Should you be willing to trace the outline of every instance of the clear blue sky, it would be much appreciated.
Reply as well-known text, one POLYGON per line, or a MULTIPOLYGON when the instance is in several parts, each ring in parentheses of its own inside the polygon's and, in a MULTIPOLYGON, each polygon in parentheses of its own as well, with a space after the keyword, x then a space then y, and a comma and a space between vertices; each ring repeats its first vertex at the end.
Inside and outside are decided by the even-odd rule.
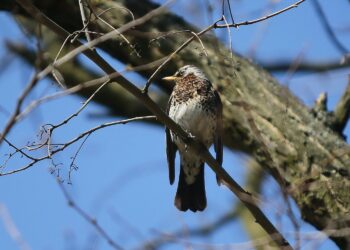
MULTIPOLYGON (((76 161, 79 168, 72 176, 73 185, 67 187, 75 202, 98 220, 99 224, 110 234, 115 241, 127 248, 134 247, 136 243, 148 240, 161 233, 171 233, 174 229, 199 226, 209 222, 230 209, 237 200, 225 187, 217 187, 215 178, 209 168, 206 172, 208 207, 204 213, 180 213, 172 206, 177 185, 170 186, 168 182, 163 128, 141 123, 133 123, 103 129, 89 137, 76 161)), ((68 206, 54 178, 49 172, 50 162, 45 162, 21 173, 4 177, 0 181, 0 213, 5 207, 23 238, 32 249, 44 250, 81 249, 109 249, 106 243, 87 222, 68 206), (89 244, 97 238, 96 248, 89 244)), ((310 2, 307 1, 298 8, 263 23, 231 30, 233 50, 245 56, 256 46, 256 53, 254 59, 267 62, 279 59, 294 59, 303 51, 306 60, 315 61, 340 60, 340 55, 325 34, 310 2)), ((6 54, 4 42, 8 40, 20 42, 29 42, 9 15, 5 13, 0 13, 0 50, 1 64, 5 63, 8 67, 0 73, 0 107, 12 113, 18 96, 32 73, 32 69, 19 60, 6 54)), ((46 123, 57 123, 79 108, 83 100, 76 96, 69 96, 43 105, 31 116, 26 119, 10 133, 9 138, 19 146, 36 139, 40 126, 46 123)), ((330 73, 294 75, 289 82, 289 88, 310 107, 321 92, 328 91, 330 108, 334 107, 347 82, 348 70, 338 70, 330 73)), ((92 102, 83 113, 60 131, 54 138, 55 142, 63 142, 96 125, 120 118, 104 116, 106 109, 92 102)), ((350 31, 349 2, 345 0, 331 1, 322 0, 322 5, 337 32, 339 39, 346 45, 350 45, 350 31)), ((245 234, 239 221, 235 221, 205 240, 196 237, 193 242, 214 244, 241 243, 250 240, 245 234)), ((208 15, 204 13, 203 1, 193 2, 181 0, 172 5, 171 10, 202 28, 207 25, 208 15)), ((248 20, 263 15, 267 1, 231 1, 236 21, 248 20)), ((244 179, 247 157, 225 150, 224 159, 224 166, 240 184, 244 184, 244 179)), ((276 224, 276 209, 283 200, 275 195, 279 190, 275 182, 270 177, 264 188, 264 199, 274 205, 263 209, 276 224)), ((9 235, 4 221, 0 215, 0 249, 11 250, 20 248, 9 235)), ((67 178, 69 163, 79 144, 54 157, 54 162, 64 164, 60 169, 62 178, 67 178)), ((51 81, 42 81, 31 96, 30 100, 57 90, 51 81)), ((287 218, 282 218, 283 226, 281 230, 293 244, 292 228, 287 218)), ((23 159, 15 158, 7 164, 7 169, 13 169, 21 166, 23 159)), ((0 146, 0 162, 3 163, 10 151, 6 146, 0 146)), ((9 117, 6 111, 0 111, 0 131, 9 117)), ((333 243, 326 240, 318 249, 337 249, 333 243)), ((279 1, 280 3, 273 6, 274 11, 295 1, 279 1)), ((227 31, 221 30, 216 33, 227 43, 227 31)), ((220 1, 210 1, 216 3, 214 14, 215 18, 220 12, 220 1)), ((316 231, 311 226, 302 222, 302 231, 316 231)), ((285 75, 276 75, 281 81, 285 80, 285 75)), ((179 249, 180 245, 167 247, 167 249, 179 249)), ((307 244, 304 249, 312 249, 313 245, 307 244)), ((119 69, 124 67, 117 63, 119 69)))

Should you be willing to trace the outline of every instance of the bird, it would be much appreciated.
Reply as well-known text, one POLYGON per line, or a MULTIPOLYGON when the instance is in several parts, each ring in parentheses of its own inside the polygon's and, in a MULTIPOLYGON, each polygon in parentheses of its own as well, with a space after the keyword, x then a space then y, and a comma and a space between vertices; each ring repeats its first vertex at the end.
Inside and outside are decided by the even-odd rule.
MULTIPOLYGON (((216 159, 221 167, 223 159, 222 128, 222 103, 219 95, 210 82, 202 70, 195 66, 191 65, 186 65, 177 70, 174 75, 162 78, 165 81, 171 81, 175 83, 174 87, 169 99, 166 111, 167 115, 179 125, 191 136, 209 148, 213 143, 216 154, 216 159)), ((175 159, 177 151, 179 151, 180 159, 180 171, 177 189, 174 204, 181 211, 191 210, 192 212, 203 211, 207 205, 204 174, 204 162, 199 156, 188 150, 187 145, 174 133, 166 127, 166 151, 169 175, 169 181, 171 185, 175 182, 175 159)), ((220 179, 217 175, 217 181, 220 186, 220 179)))

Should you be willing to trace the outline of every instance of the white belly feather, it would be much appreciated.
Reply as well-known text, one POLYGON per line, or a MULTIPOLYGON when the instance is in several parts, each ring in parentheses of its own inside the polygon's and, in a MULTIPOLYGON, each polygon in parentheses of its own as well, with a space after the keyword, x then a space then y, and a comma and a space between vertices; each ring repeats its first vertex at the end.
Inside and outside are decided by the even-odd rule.
MULTIPOLYGON (((215 120, 211 113, 205 112, 199 105, 198 100, 190 100, 190 101, 176 105, 171 106, 169 112, 169 116, 185 130, 208 147, 213 143, 215 130, 216 126, 215 120)), ((176 138, 173 139, 181 152, 187 151, 184 144, 176 138)))

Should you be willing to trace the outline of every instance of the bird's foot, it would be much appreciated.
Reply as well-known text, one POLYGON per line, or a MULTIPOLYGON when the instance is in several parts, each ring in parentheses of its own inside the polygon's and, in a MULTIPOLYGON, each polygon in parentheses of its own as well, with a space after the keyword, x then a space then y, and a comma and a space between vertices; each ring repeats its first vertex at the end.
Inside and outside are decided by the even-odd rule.
MULTIPOLYGON (((195 139, 196 137, 188 131, 186 131, 191 139, 195 139)), ((188 149, 188 144, 185 144, 185 150, 187 153, 188 149)))
POLYGON ((195 138, 194 134, 193 136, 189 131, 188 134, 193 140, 195 138))

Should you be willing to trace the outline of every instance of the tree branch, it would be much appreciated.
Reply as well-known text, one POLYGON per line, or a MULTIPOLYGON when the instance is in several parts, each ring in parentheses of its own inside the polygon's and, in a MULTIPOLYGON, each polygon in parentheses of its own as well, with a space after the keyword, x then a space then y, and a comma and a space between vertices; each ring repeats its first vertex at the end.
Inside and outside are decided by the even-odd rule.
POLYGON ((21 172, 28 169, 33 166, 39 162, 50 159, 53 155, 62 151, 68 147, 72 145, 83 138, 90 135, 96 131, 107 127, 122 124, 126 124, 130 122, 143 120, 153 120, 157 117, 153 116, 143 116, 141 117, 135 117, 127 119, 110 122, 101 124, 82 133, 77 136, 69 141, 65 143, 55 144, 55 146, 61 146, 57 148, 52 150, 50 149, 51 145, 50 139, 53 129, 57 128, 60 126, 53 127, 49 124, 45 125, 50 127, 46 129, 44 125, 45 130, 49 130, 49 136, 47 140, 40 144, 27 146, 26 149, 29 151, 37 150, 46 146, 48 147, 48 154, 39 158, 35 158, 31 156, 24 152, 24 150, 18 148, 12 144, 12 143, 5 139, 8 144, 18 152, 25 156, 32 161, 28 164, 20 168, 6 172, 0 172, 0 177, 17 173, 21 172))
POLYGON ((94 218, 93 218, 85 211, 79 206, 75 203, 64 186, 62 182, 62 181, 57 178, 57 182, 69 206, 74 210, 83 218, 94 227, 97 232, 104 238, 113 249, 122 250, 123 248, 113 240, 109 234, 104 230, 102 226, 99 225, 98 221, 94 218))
POLYGON ((334 125, 334 129, 341 134, 342 134, 343 131, 349 119, 350 113, 350 74, 348 77, 348 84, 334 111, 334 118, 335 116, 334 125))
POLYGON ((328 20, 318 0, 312 0, 313 5, 316 11, 325 30, 327 35, 331 41, 341 54, 341 55, 345 55, 349 53, 348 49, 344 46, 342 44, 337 37, 328 20))
POLYGON ((239 23, 234 23, 222 25, 216 25, 215 29, 216 28, 224 28, 231 27, 238 28, 239 26, 255 24, 256 23, 261 22, 278 15, 290 10, 297 7, 306 0, 301 0, 285 8, 268 15, 254 20, 241 22, 239 23))
POLYGON ((17 116, 20 112, 24 100, 32 90, 34 88, 38 81, 38 78, 36 73, 34 73, 28 84, 18 99, 14 112, 11 114, 10 118, 6 124, 2 132, 1 134, 0 132, 0 145, 2 142, 15 124, 16 124, 16 118, 17 116))
MULTIPOLYGON (((297 72, 322 72, 340 69, 349 68, 350 66, 350 60, 346 61, 345 60, 343 64, 340 59, 339 61, 321 62, 300 62, 295 70, 297 72)), ((270 72, 281 72, 288 71, 293 63, 292 61, 288 61, 266 62, 261 62, 263 61, 257 63, 270 72)))

